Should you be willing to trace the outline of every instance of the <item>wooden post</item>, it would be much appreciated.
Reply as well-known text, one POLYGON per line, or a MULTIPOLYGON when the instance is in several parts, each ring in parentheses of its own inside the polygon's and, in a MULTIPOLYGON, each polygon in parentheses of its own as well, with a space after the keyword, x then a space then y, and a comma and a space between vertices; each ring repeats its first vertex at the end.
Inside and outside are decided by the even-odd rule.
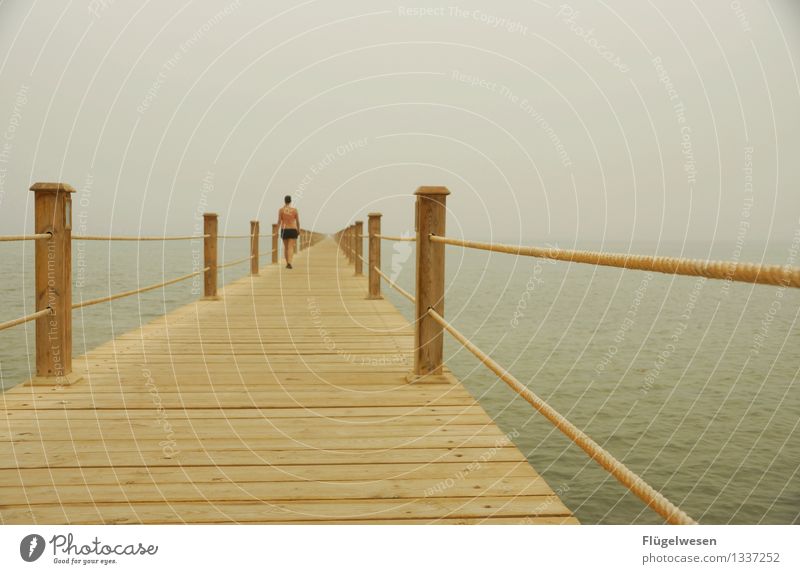
POLYGON ((217 277, 218 273, 217 254, 218 218, 217 214, 213 213, 203 213, 204 225, 204 264, 204 268, 208 268, 204 274, 204 299, 217 299, 217 277))
POLYGON ((352 264, 354 260, 355 250, 355 241, 354 237, 355 233, 355 224, 351 224, 348 229, 348 245, 349 259, 352 264))
POLYGON ((363 221, 356 221, 354 229, 354 244, 355 248, 354 251, 355 275, 359 276, 363 275, 363 263, 362 259, 363 255, 363 221))
POLYGON ((34 232, 38 234, 50 233, 51 238, 35 240, 35 311, 50 309, 50 314, 38 318, 35 323, 36 357, 36 376, 29 384, 71 384, 79 378, 72 375, 72 288, 71 265, 71 194, 75 191, 71 186, 61 183, 36 183, 29 189, 34 192, 35 226, 34 232))
POLYGON ((251 276, 258 276, 259 264, 259 233, 260 225, 258 220, 251 220, 250 224, 251 246, 251 276))
POLYGON ((376 269, 381 269, 381 240, 376 236, 381 234, 381 213, 368 213, 368 233, 369 237, 368 252, 368 284, 369 286, 368 299, 382 299, 381 290, 381 279, 376 269))
POLYGON ((417 213, 416 260, 416 320, 413 376, 417 378, 429 375, 441 375, 443 358, 443 328, 427 314, 430 307, 444 317, 444 295, 445 245, 429 241, 430 234, 441 236, 445 236, 446 198, 450 191, 445 187, 421 187, 415 192, 417 213))
POLYGON ((272 256, 271 260, 273 264, 278 264, 278 231, 279 229, 278 224, 272 224, 272 256))

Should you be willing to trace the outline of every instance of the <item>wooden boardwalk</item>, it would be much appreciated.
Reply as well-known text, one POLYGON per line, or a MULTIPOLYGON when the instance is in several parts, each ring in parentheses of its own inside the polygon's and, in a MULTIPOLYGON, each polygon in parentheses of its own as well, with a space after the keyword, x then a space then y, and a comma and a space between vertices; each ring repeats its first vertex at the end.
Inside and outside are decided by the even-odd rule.
POLYGON ((570 512, 453 375, 439 383, 408 383, 414 330, 388 300, 366 300, 367 278, 356 277, 331 239, 299 254, 293 271, 273 265, 223 288, 220 300, 194 302, 73 360, 75 369, 84 379, 68 388, 17 386, 2 395, 0 430, 0 523, 359 523, 576 523, 570 512))

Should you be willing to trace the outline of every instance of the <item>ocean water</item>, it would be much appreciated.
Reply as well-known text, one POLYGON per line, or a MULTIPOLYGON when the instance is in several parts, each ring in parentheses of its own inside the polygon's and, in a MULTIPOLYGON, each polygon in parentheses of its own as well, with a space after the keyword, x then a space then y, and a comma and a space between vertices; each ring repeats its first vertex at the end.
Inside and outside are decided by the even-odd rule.
MULTIPOLYGON (((800 366, 800 291, 541 260, 448 247, 446 317, 485 352, 694 518, 705 523, 800 523, 800 392, 797 385, 800 366)), ((661 520, 453 340, 446 336, 447 363, 583 523, 659 523, 661 520)), ((201 251, 200 243, 177 242, 159 243, 86 242, 74 249, 75 298, 90 298, 154 283, 195 270, 201 251)), ((196 298, 200 283, 190 280, 161 290, 85 309, 74 316, 74 351, 76 355, 196 298)), ((3 320, 32 312, 32 244, 0 244, 0 306, 3 320)), ((33 324, 0 332, 0 382, 5 389, 28 378, 33 367, 33 324)), ((731 260, 737 249, 731 243, 635 245, 585 244, 581 248, 731 260)), ((384 244, 382 256, 384 270, 408 290, 413 290, 414 248, 410 243, 384 244)), ((768 246, 747 245, 740 260, 784 264, 788 260, 788 243, 768 246)), ((220 246, 221 262, 246 256, 248 240, 228 240, 220 246)), ((410 320, 412 305, 384 284, 384 293, 410 320)), ((246 275, 247 264, 223 270, 222 284, 246 275)))
MULTIPOLYGON (((702 524, 783 524, 800 522, 800 322, 800 290, 709 280, 550 261, 447 247, 445 316, 451 323, 531 389, 702 524)), ((658 517, 449 336, 445 334, 446 362, 583 523, 659 523, 658 517)), ((634 246, 606 243, 577 246, 586 249, 731 260, 737 252, 734 244, 642 244, 634 246)), ((397 244, 382 251, 383 268, 394 269, 399 285, 413 291, 414 250, 397 244)), ((770 247, 751 245, 744 248, 739 260, 787 264, 789 243, 770 247)), ((393 292, 387 295, 410 320, 413 310, 408 301, 393 292)))

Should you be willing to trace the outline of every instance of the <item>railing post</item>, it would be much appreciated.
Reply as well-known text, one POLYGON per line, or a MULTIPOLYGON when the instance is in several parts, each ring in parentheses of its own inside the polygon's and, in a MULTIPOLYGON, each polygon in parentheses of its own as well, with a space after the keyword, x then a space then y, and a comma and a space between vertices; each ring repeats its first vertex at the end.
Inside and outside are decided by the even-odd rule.
POLYGON ((368 282, 369 288, 368 299, 382 299, 381 290, 381 279, 376 269, 381 269, 381 240, 376 236, 381 234, 381 213, 368 213, 368 234, 369 238, 368 251, 368 282))
POLYGON ((356 221, 354 229, 354 267, 355 275, 359 276, 363 275, 363 266, 362 262, 363 252, 363 221, 356 221))
POLYGON ((251 220, 250 224, 251 246, 251 276, 258 276, 259 264, 259 235, 260 225, 258 220, 251 220))
POLYGON ((413 376, 418 378, 428 375, 441 375, 443 359, 443 328, 427 314, 429 307, 444 317, 444 294, 445 248, 443 244, 430 242, 430 235, 445 236, 446 200, 449 190, 445 187, 419 187, 416 192, 416 221, 417 225, 416 248, 416 320, 413 376))
POLYGON ((355 251, 355 237, 354 239, 355 231, 355 224, 351 224, 348 229, 348 256, 351 263, 353 263, 354 259, 355 251))
POLYGON ((51 313, 36 319, 36 377, 31 384, 69 384, 75 381, 75 377, 70 377, 72 370, 72 288, 71 265, 71 225, 72 221, 71 194, 75 191, 71 186, 61 183, 34 183, 29 190, 34 191, 35 234, 51 233, 50 239, 36 239, 35 244, 35 304, 36 312, 50 307, 51 313))
POLYGON ((278 263, 278 224, 272 224, 272 254, 271 261, 274 265, 278 263))
POLYGON ((204 268, 208 268, 204 274, 204 299, 217 299, 217 277, 218 273, 217 256, 218 217, 216 213, 203 213, 204 225, 204 268))

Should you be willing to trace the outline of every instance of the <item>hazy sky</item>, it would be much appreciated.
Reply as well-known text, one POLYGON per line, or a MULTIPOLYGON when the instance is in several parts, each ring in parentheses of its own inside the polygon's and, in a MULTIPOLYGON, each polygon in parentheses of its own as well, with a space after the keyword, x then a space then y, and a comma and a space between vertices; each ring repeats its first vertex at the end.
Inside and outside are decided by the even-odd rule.
POLYGON ((420 185, 448 185, 450 235, 530 242, 550 239, 588 241, 715 240, 787 243, 800 227, 800 9, 796 0, 666 0, 457 2, 317 1, 150 2, 5 0, 0 11, 0 234, 32 229, 31 182, 61 180, 76 188, 75 227, 94 233, 192 233, 199 211, 218 211, 223 229, 242 234, 253 217, 270 224, 285 193, 295 194, 304 226, 331 232, 371 211, 384 212, 384 229, 397 234, 413 229, 412 192, 420 185))

